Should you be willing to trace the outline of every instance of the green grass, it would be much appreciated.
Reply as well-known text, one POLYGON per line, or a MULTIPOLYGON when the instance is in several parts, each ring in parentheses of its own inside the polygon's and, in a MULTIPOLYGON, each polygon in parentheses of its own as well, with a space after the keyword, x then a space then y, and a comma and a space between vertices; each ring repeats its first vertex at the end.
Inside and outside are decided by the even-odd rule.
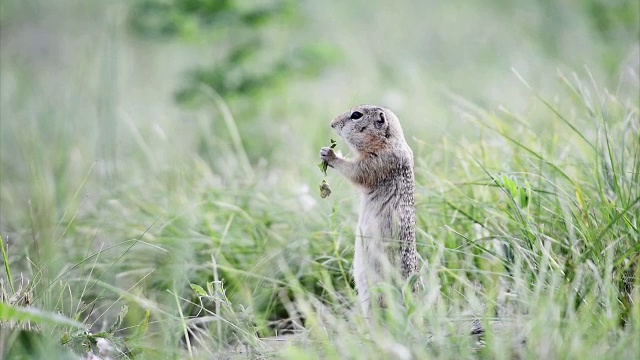
MULTIPOLYGON (((302 30, 279 42, 328 40, 343 56, 321 78, 298 81, 253 99, 222 99, 210 92, 210 103, 198 111, 178 108, 171 97, 182 71, 205 58, 211 49, 190 45, 148 43, 131 37, 122 24, 127 4, 67 1, 55 7, 42 3, 3 2, 0 92, 0 231, 3 249, 0 353, 9 358, 63 358, 99 351, 98 338, 108 339, 116 358, 284 358, 288 359, 557 358, 640 358, 640 231, 640 142, 637 22, 637 2, 567 2, 562 5, 482 3, 413 5, 392 9, 352 2, 348 9, 329 2, 303 5, 307 18, 302 30), (370 327, 358 313, 351 275, 357 198, 351 186, 328 169, 331 197, 320 199, 318 187, 324 175, 317 168, 319 149, 335 137, 327 123, 334 115, 357 103, 385 103, 398 113, 416 158, 417 236, 425 291, 413 297, 386 288, 396 300, 383 316, 385 325, 370 327), (481 345, 468 333, 475 319, 487 329, 481 345), (376 25, 365 31, 352 14, 358 13, 376 25)), ((336 148, 346 153, 346 145, 340 139, 336 148)))

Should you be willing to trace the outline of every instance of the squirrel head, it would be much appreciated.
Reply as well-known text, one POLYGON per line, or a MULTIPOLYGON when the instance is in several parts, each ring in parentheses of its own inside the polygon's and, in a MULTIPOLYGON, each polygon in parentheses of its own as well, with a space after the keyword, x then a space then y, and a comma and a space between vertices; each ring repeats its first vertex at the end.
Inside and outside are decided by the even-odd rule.
POLYGON ((406 144, 401 126, 399 121, 395 114, 390 110, 381 106, 365 105, 361 105, 341 114, 331 122, 331 126, 339 136, 346 140, 351 148, 361 154, 374 154, 392 148, 402 147, 406 144))

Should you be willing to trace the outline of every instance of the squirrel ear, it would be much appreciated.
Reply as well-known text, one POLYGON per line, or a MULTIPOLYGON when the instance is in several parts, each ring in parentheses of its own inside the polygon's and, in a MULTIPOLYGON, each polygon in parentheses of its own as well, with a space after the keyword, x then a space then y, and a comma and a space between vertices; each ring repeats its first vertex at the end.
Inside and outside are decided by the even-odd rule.
POLYGON ((384 112, 382 112, 382 111, 378 113, 378 119, 376 119, 374 124, 377 129, 381 129, 386 122, 386 118, 384 112))

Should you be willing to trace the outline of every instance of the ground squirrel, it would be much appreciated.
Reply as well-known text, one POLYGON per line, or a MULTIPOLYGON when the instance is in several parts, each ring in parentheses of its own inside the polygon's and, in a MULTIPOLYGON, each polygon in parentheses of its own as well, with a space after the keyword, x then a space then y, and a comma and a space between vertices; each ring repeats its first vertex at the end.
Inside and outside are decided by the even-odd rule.
MULTIPOLYGON (((415 216, 413 154, 405 139, 399 120, 393 112, 381 106, 361 105, 338 116, 331 123, 337 134, 345 140, 356 155, 355 160, 348 160, 336 155, 330 147, 321 148, 320 156, 327 164, 356 185, 361 191, 361 207, 356 236, 354 263, 354 278, 359 301, 366 316, 370 313, 370 288, 384 282, 400 285, 411 275, 417 273, 418 267, 415 234, 415 216)), ((384 298, 378 297, 377 302, 384 308, 384 298)))

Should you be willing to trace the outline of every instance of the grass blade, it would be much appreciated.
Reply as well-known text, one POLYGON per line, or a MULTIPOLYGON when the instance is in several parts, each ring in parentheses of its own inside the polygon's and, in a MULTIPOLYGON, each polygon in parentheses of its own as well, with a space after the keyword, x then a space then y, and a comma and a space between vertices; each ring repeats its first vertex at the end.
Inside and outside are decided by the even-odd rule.
POLYGON ((62 326, 69 326, 86 331, 87 326, 83 324, 67 317, 56 313, 42 310, 36 308, 14 307, 4 303, 0 303, 0 321, 8 321, 31 322, 39 324, 46 324, 62 326))

